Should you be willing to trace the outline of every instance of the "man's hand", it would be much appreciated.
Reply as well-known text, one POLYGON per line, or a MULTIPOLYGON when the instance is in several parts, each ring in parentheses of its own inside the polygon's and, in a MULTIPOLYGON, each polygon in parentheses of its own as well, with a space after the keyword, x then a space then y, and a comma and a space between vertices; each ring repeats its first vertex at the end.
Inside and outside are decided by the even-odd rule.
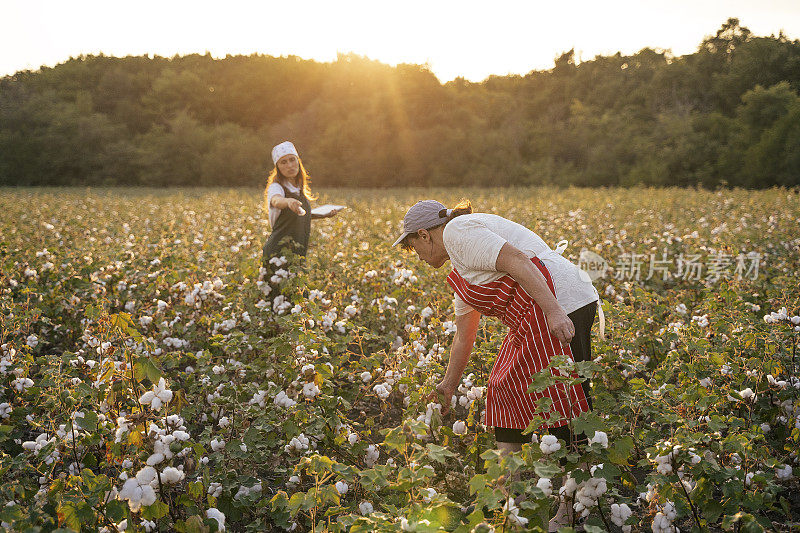
POLYGON ((561 342, 565 344, 569 344, 574 336, 575 334, 575 330, 574 325, 571 320, 563 310, 559 309, 546 317, 550 333, 554 336, 561 342))
POLYGON ((428 402, 434 401, 442 406, 440 414, 445 415, 450 411, 451 399, 455 391, 455 387, 452 387, 441 381, 436 387, 428 396, 426 400, 428 402))

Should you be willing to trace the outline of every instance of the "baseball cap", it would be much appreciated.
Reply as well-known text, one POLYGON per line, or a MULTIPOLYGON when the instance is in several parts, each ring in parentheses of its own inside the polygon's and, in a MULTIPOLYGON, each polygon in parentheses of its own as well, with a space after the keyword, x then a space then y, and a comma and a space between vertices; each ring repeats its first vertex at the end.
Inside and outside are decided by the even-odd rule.
POLYGON ((392 246, 396 246, 409 235, 416 232, 421 229, 430 229, 445 223, 452 210, 447 209, 442 203, 434 200, 423 200, 410 207, 405 215, 403 222, 403 234, 396 240, 392 246))

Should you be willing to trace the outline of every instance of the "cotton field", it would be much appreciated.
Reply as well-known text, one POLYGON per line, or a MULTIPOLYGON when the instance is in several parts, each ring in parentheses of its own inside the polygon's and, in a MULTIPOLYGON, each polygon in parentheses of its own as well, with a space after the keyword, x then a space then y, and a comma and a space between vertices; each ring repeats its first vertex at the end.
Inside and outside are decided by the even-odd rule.
MULTIPOLYGON (((540 531, 560 500, 567 501, 584 531, 789 531, 800 526, 800 195, 785 189, 759 191, 520 189, 487 190, 325 191, 319 201, 348 205, 337 217, 314 221, 308 258, 277 257, 270 271, 261 268, 261 247, 269 231, 258 190, 151 190, 123 189, 0 189, 0 526, 9 531, 472 531, 540 531), (447 414, 429 396, 444 371, 455 330, 447 266, 437 271, 391 245, 408 205, 433 197, 449 205, 468 197, 477 211, 496 213, 532 228, 553 247, 567 239, 564 255, 591 274, 605 309, 606 339, 593 336, 593 362, 573 364, 580 377, 591 382, 595 409, 571 424, 589 440, 577 447, 535 430, 521 452, 502 458, 485 421, 486 380, 505 331, 498 321, 483 319, 472 357, 447 414)), ((532 388, 542 390, 558 379, 548 375, 535 379, 532 388)))

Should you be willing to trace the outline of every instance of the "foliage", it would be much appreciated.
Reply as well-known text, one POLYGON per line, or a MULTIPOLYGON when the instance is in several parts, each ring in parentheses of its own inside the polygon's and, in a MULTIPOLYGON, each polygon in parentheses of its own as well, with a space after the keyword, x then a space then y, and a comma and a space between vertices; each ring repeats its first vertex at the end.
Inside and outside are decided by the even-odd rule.
MULTIPOLYGON (((595 409, 570 425, 593 440, 573 447, 526 444, 520 453, 500 457, 483 421, 486 380, 505 330, 497 321, 484 320, 452 414, 445 417, 427 398, 443 372, 452 335, 451 298, 443 274, 390 247, 403 211, 421 192, 329 191, 321 198, 350 206, 340 216, 315 222, 310 253, 304 266, 289 257, 279 297, 262 281, 259 269, 266 222, 258 214, 259 196, 237 191, 186 189, 168 192, 147 190, 8 189, 0 191, 0 481, 0 527, 27 530, 263 531, 288 529, 322 531, 442 531, 537 530, 557 504, 559 488, 585 511, 585 531, 649 530, 657 520, 684 530, 775 530, 797 521, 800 430, 798 254, 796 195, 785 190, 708 192, 667 189, 602 190, 540 188, 471 193, 476 210, 501 213, 534 229, 548 242, 573 239, 566 253, 574 262, 583 247, 609 258, 621 248, 639 253, 665 248, 676 254, 705 250, 760 251, 766 256, 757 279, 621 281, 611 277, 598 280, 609 326, 607 341, 594 341, 595 361, 575 366, 582 379, 591 379, 595 409)), ((459 198, 448 191, 425 191, 452 205, 459 198)), ((542 374, 531 386, 545 388, 556 378, 542 374)))
POLYGON ((294 140, 318 185, 361 187, 486 185, 529 185, 628 186, 635 185, 763 188, 800 185, 800 120, 800 41, 779 36, 758 37, 731 18, 715 34, 704 39, 695 53, 674 58, 668 51, 645 48, 633 55, 600 56, 578 63, 572 49, 556 59, 553 69, 516 76, 492 76, 477 84, 459 78, 442 85, 426 66, 404 64, 392 67, 350 53, 330 63, 256 55, 214 59, 208 54, 169 58, 82 56, 52 68, 20 72, 0 79, 0 185, 87 185, 222 186, 262 185, 270 163, 270 147, 286 139, 294 140))

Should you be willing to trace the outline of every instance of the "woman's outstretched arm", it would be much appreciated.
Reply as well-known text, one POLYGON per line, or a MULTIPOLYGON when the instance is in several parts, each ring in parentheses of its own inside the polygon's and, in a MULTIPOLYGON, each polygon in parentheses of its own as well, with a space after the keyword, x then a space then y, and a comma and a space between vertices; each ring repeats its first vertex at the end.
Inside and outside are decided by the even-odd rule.
POLYGON ((509 243, 505 243, 502 247, 496 261, 496 271, 501 272, 506 272, 529 294, 542 309, 546 317, 550 332, 563 343, 569 343, 574 336, 575 332, 574 325, 549 288, 543 275, 534 265, 531 260, 526 254, 509 243))
POLYGON ((437 386, 435 392, 430 395, 429 400, 438 395, 442 408, 442 414, 447 414, 450 408, 451 398, 457 388, 462 375, 469 359, 477 333, 481 315, 478 311, 472 310, 465 314, 456 316, 455 322, 456 330, 445 375, 441 382, 437 386))

